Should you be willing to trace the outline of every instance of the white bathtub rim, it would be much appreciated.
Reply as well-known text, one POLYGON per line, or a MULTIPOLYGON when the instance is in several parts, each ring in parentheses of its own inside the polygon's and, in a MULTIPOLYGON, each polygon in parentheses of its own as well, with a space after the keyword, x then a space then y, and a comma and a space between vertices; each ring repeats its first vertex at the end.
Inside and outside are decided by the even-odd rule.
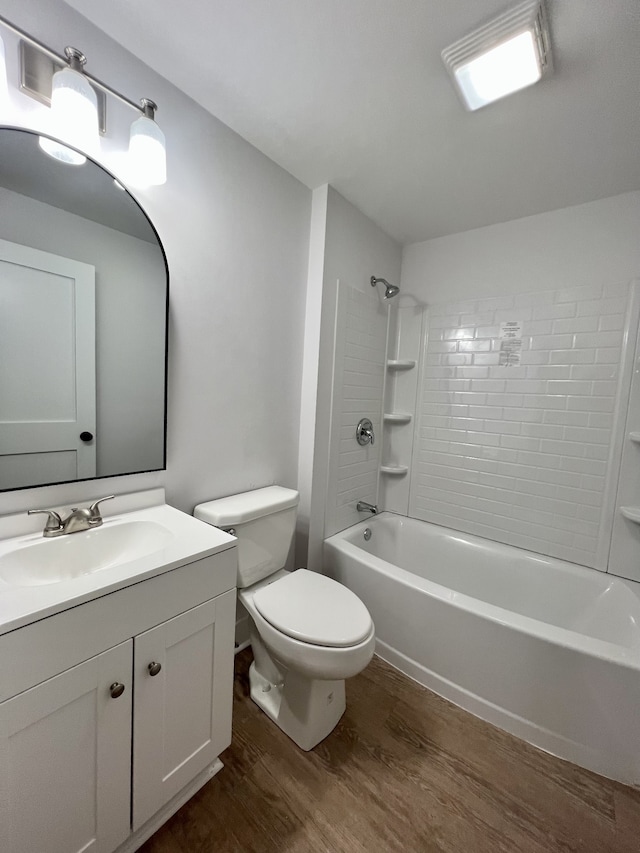
MULTIPOLYGON (((613 663, 640 672, 640 650, 616 644, 511 611, 456 591, 421 577, 366 551, 344 538, 345 530, 324 540, 329 546, 373 570, 392 576, 405 587, 416 589, 453 607, 476 614, 493 622, 506 626, 528 636, 533 636, 552 645, 587 652, 595 658, 613 663)), ((368 524, 363 522, 347 530, 352 534, 361 524, 363 530, 368 524)), ((589 571, 585 566, 584 571, 589 571)))
MULTIPOLYGON (((611 776, 611 757, 535 724, 465 689, 432 671, 380 640, 376 638, 376 655, 412 680, 465 711, 559 759, 575 764, 610 779, 622 781, 620 777, 611 776)), ((639 788, 640 784, 640 771, 630 771, 625 774, 624 783, 639 788)))
POLYGON ((524 554, 530 559, 542 564, 555 564, 568 573, 577 576, 587 573, 602 581, 608 580, 617 582, 625 586, 640 599, 640 582, 612 574, 603 569, 588 566, 575 562, 543 554, 503 542, 493 540, 455 528, 390 511, 384 510, 376 515, 355 524, 328 537, 323 541, 337 540, 348 541, 346 537, 363 532, 368 527, 380 520, 396 520, 401 524, 406 523, 433 528, 439 532, 453 533, 471 542, 488 542, 500 554, 511 551, 516 551, 524 554))

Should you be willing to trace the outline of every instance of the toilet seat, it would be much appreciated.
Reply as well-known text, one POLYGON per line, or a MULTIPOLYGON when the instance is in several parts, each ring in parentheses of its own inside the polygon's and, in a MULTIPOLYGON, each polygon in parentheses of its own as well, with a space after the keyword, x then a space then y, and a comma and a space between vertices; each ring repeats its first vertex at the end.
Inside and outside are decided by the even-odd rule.
POLYGON ((325 576, 305 569, 299 569, 257 590, 253 597, 254 606, 266 622, 283 634, 302 642, 330 648, 345 648, 359 644, 371 634, 372 628, 371 618, 365 606, 356 595, 344 586, 325 576))

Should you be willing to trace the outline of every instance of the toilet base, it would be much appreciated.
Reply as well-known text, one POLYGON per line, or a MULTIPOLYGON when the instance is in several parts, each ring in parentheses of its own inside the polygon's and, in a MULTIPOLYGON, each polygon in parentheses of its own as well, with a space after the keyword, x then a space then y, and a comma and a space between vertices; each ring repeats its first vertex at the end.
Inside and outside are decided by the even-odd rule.
POLYGON ((259 673, 254 662, 250 666, 249 674, 251 699, 266 713, 268 717, 304 751, 309 751, 331 733, 346 710, 345 680, 326 680, 310 679, 290 670, 283 672, 281 680, 274 684, 259 673))

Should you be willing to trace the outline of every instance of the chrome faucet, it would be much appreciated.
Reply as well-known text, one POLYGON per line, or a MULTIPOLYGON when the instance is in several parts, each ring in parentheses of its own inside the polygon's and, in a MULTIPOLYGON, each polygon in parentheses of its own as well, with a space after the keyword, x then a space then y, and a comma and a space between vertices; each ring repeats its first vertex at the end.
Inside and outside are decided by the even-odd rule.
POLYGON ((100 499, 96 501, 88 507, 71 509, 69 515, 63 520, 58 512, 50 509, 34 510, 28 510, 28 515, 39 514, 47 514, 48 516, 43 532, 44 538, 50 538, 96 528, 102 525, 103 520, 98 508, 101 502, 115 498, 111 495, 100 499))
POLYGON ((356 508, 358 512, 369 512, 372 514, 377 514, 378 510, 377 506, 364 501, 358 501, 356 508))

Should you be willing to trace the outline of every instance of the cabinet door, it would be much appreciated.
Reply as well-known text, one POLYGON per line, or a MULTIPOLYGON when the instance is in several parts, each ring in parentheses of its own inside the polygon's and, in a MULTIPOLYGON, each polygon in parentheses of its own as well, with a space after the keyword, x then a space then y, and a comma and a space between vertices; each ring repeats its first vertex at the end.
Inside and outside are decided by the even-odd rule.
POLYGON ((130 833, 130 769, 132 640, 130 640, 0 704, 0 820, 2 849, 14 853, 88 853, 111 853, 130 833), (110 686, 115 682, 123 684, 126 690, 116 698, 111 697, 110 686))
POLYGON ((233 590, 192 609, 134 638, 134 673, 133 830, 137 830, 225 749, 231 742, 231 721, 235 595, 233 590))

